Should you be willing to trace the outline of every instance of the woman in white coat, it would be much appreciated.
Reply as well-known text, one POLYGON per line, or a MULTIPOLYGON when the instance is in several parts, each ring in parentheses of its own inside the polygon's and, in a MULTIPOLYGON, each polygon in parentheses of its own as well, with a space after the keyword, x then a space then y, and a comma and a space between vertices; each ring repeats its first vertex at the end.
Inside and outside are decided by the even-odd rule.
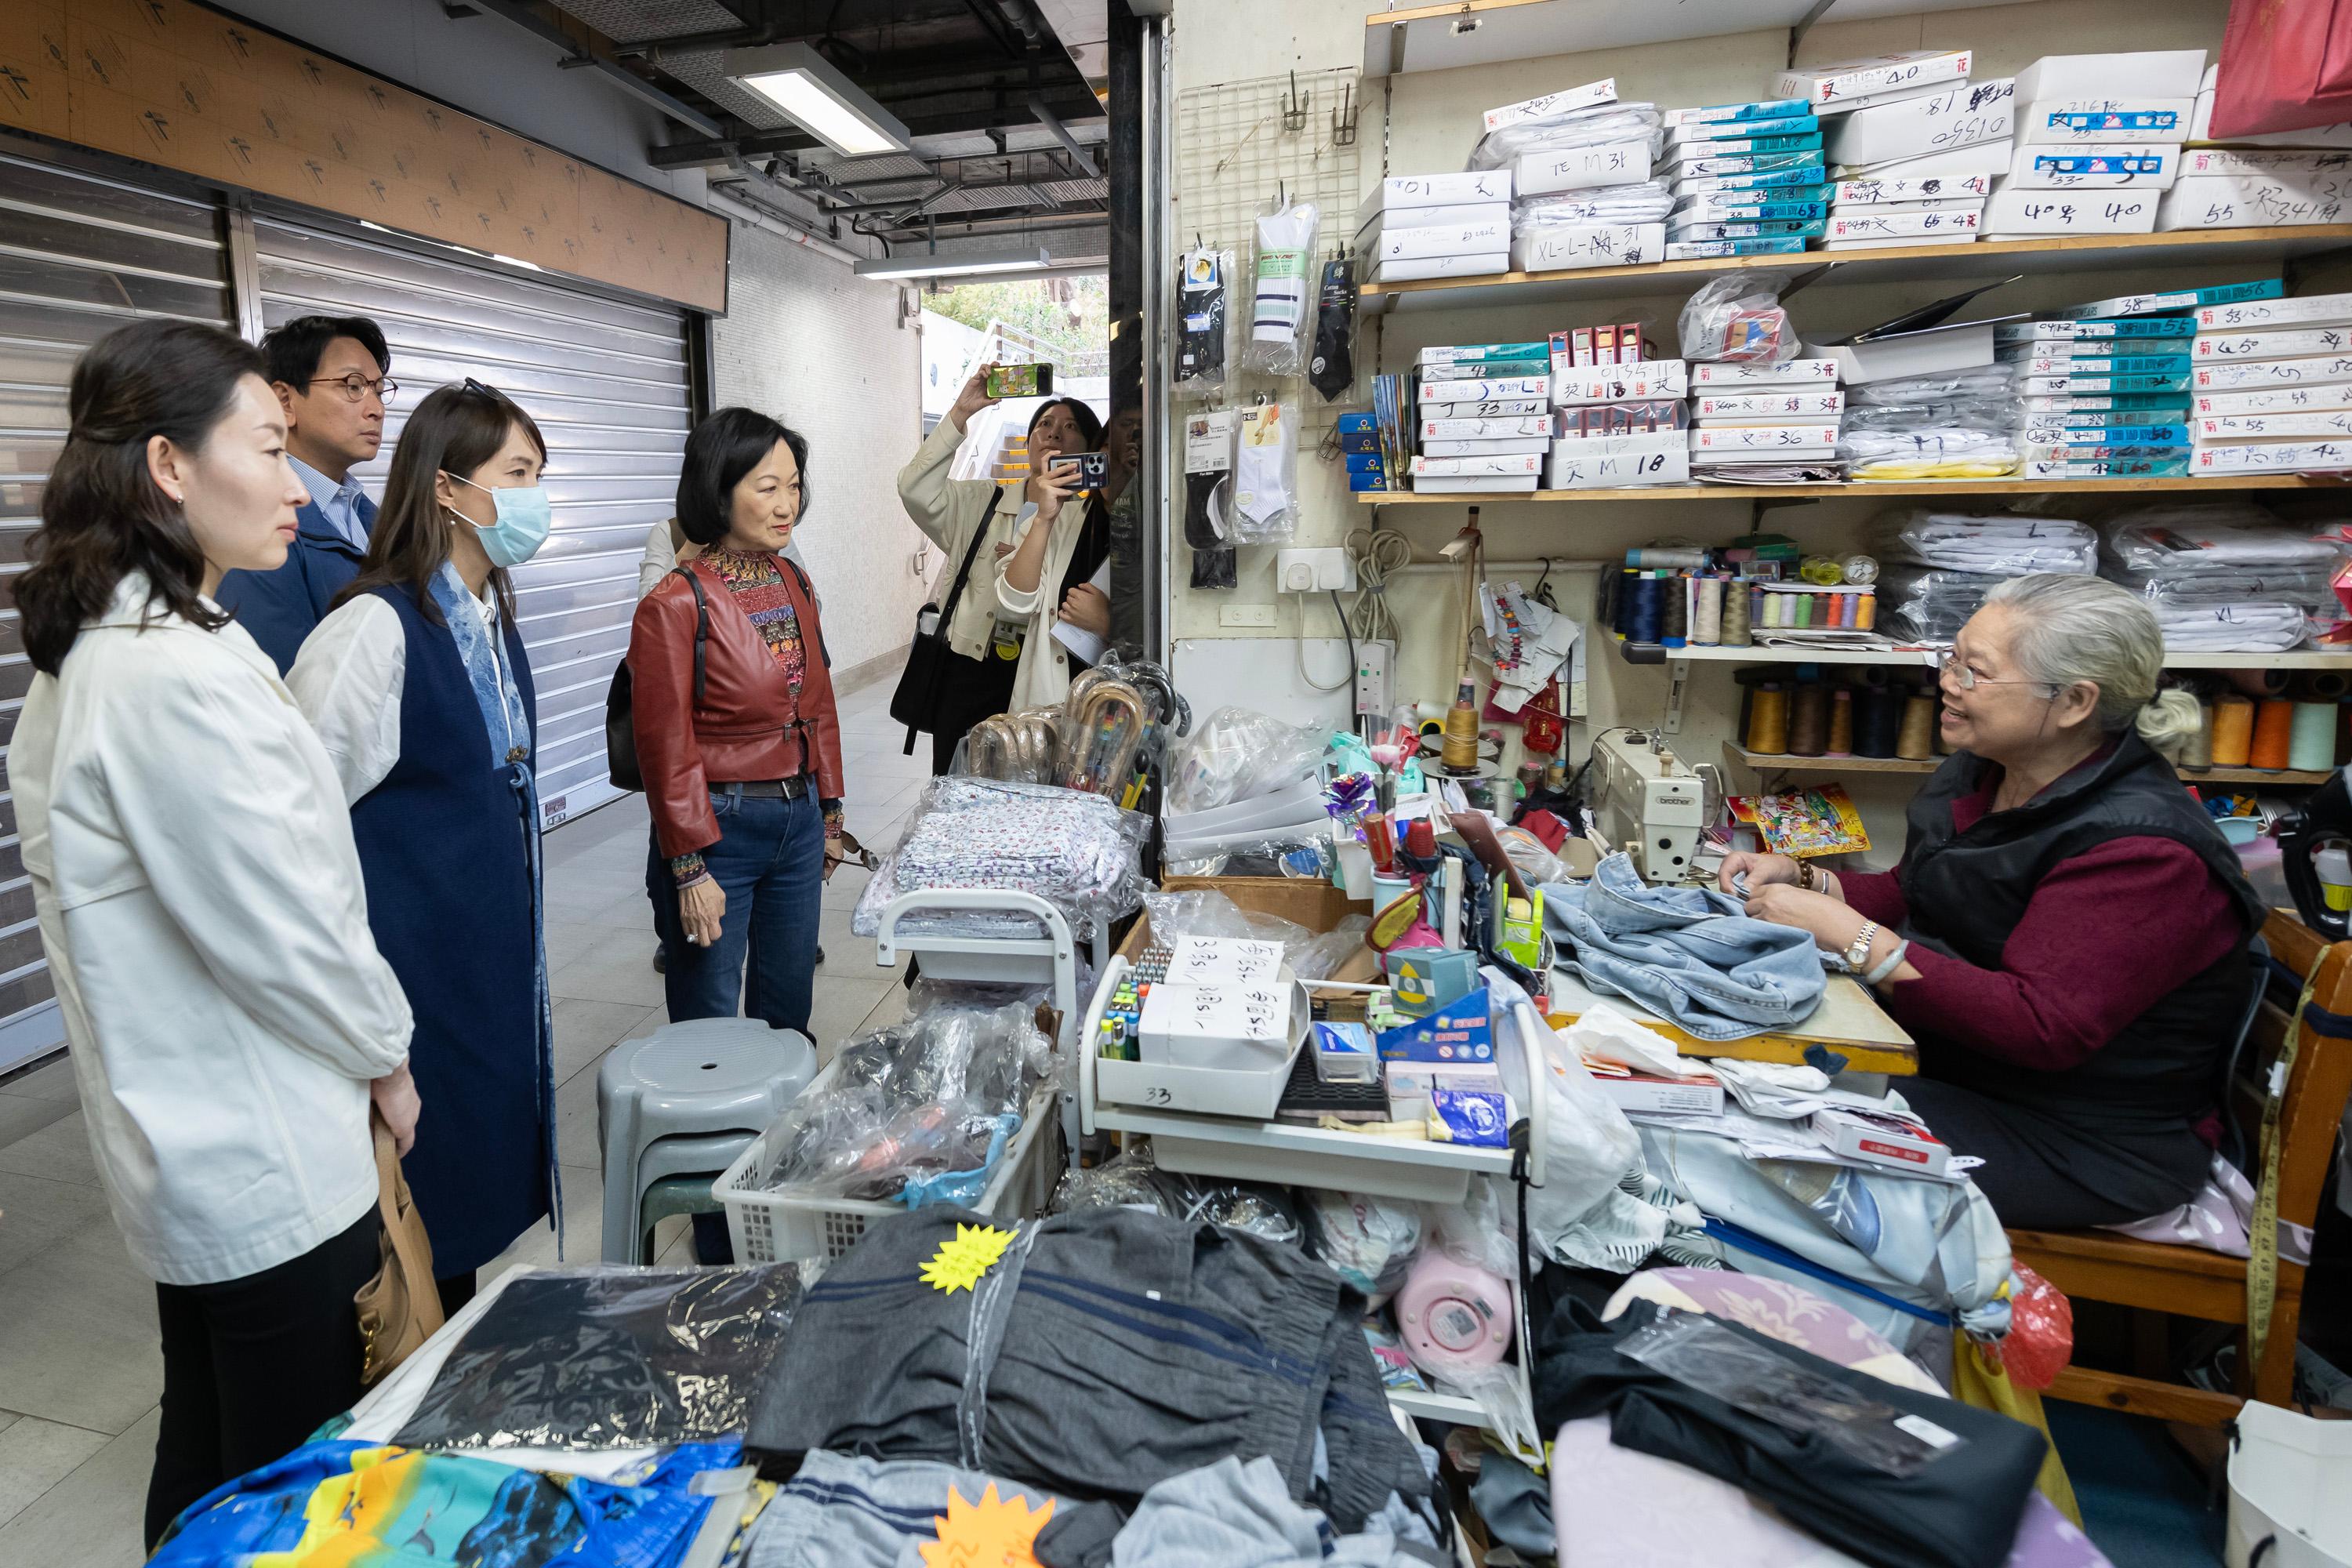
POLYGON ((179 1511, 225 1480, 282 1455, 361 1393, 362 1350, 352 1297, 379 1268, 378 1182, 369 1124, 372 1099, 404 1150, 419 1113, 406 1066, 411 1009, 370 935, 358 857, 336 772, 263 651, 212 597, 226 571, 270 572, 284 561, 307 491, 285 460, 286 423, 256 349, 213 327, 157 319, 119 330, 84 354, 70 381, 70 433, 42 495, 41 523, 14 591, 33 679, 8 759, 23 852, 101 1183, 133 1258, 156 1282, 165 1379, 144 1531, 151 1548, 179 1511))
POLYGON ((1110 603, 1107 590, 1111 509, 1120 501, 1137 469, 1140 416, 1131 409, 1116 412, 1103 437, 1106 479, 1099 491, 1076 492, 1062 468, 1031 483, 1031 496, 1017 518, 1013 547, 1000 555, 995 570, 996 598, 1004 614, 1024 620, 1031 628, 1005 710, 1056 706, 1066 699, 1072 677, 1098 659, 1110 628, 1110 603), (1064 626, 1081 635, 1067 638, 1055 633, 1064 626))

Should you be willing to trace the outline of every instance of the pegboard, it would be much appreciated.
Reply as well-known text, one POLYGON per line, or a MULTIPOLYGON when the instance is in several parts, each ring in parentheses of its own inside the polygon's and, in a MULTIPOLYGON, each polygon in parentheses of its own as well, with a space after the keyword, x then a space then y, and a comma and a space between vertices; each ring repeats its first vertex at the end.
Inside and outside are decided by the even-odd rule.
MULTIPOLYGON (((1356 69, 1342 68, 1187 89, 1177 100, 1178 191, 1170 237, 1180 252, 1203 243, 1235 254, 1237 299, 1243 309, 1231 347, 1237 357, 1245 342, 1246 302, 1254 279, 1255 220, 1282 200, 1312 202, 1319 214, 1313 283, 1319 285, 1321 268, 1352 240, 1362 190, 1360 156, 1366 137, 1379 136, 1379 112, 1362 116, 1363 95, 1356 69), (1297 130, 1286 123, 1285 108, 1295 102, 1306 111, 1297 130), (1343 145, 1340 128, 1349 115, 1359 115, 1357 133, 1343 145)), ((1302 440, 1330 430, 1339 413, 1366 403, 1371 352, 1360 311, 1354 387, 1329 404, 1307 384, 1304 375, 1276 377, 1242 371, 1230 376, 1221 395, 1205 405, 1244 405, 1261 393, 1298 405, 1302 440)))

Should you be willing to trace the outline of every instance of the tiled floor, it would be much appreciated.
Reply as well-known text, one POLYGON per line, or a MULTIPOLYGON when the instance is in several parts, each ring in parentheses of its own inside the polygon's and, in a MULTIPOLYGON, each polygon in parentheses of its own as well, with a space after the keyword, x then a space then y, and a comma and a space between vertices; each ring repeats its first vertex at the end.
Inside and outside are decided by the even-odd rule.
MULTIPOLYGON (((46 1568, 127 1568, 141 1562, 140 1520, 155 1435, 161 1377, 152 1284, 131 1266, 98 1187, 69 1065, 62 1058, 0 1081, 0 1564, 46 1568)), ((614 1045, 667 1021, 644 883, 647 820, 643 796, 632 795, 559 828, 547 839, 548 949, 554 1004, 559 1152, 566 1211, 566 1256, 593 1259, 601 1247, 601 1185, 594 1109, 595 1066, 614 1045)), ((885 711, 896 674, 842 698, 850 831, 880 852, 894 845, 929 768, 927 742, 909 759, 885 711)), ((845 867, 824 893, 823 940, 828 961, 817 973, 811 1033, 827 1058, 845 1037, 897 1020, 905 990, 849 932, 849 917, 866 874, 845 867)), ((544 1226, 519 1239, 484 1277, 525 1261, 553 1261, 555 1239, 544 1226)), ((675 1221, 659 1238, 667 1259, 684 1254, 684 1221, 675 1221)))

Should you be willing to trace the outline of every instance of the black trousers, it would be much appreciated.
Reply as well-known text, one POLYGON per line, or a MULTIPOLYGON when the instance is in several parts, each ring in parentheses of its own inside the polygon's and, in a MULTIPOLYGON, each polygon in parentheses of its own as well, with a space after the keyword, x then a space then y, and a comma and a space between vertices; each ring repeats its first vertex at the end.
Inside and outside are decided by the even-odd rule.
POLYGON ((941 659, 942 670, 933 732, 933 775, 946 774, 957 746, 974 724, 1004 711, 1011 700, 1018 662, 989 656, 978 660, 950 653, 941 659))
POLYGON ((1986 1162, 1969 1174, 2005 1226, 2039 1229, 2072 1229, 2131 1222, 2167 1212, 2193 1197, 2206 1180, 2212 1153, 2184 1121, 2172 1128, 2088 1130, 2051 1112, 1982 1094, 1968 1088, 1922 1076, 1901 1080, 1895 1087, 1933 1131, 1957 1153, 1978 1156, 1986 1162))
POLYGON ((321 1422, 355 1404, 362 1392, 362 1348, 353 1296, 379 1269, 380 1218, 373 1209, 361 1221, 307 1253, 251 1276, 205 1286, 156 1285, 164 1373, 156 1457, 145 1509, 145 1542, 150 1552, 181 1511, 224 1482, 279 1458, 302 1443, 321 1422))

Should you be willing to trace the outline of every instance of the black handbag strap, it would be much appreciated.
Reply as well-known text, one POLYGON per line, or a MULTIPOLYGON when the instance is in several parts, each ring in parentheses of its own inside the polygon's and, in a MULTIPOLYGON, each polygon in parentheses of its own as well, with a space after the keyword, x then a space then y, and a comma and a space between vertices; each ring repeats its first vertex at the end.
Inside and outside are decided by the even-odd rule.
POLYGON ((697 602, 698 616, 694 646, 694 679, 693 695, 695 706, 704 706, 706 692, 706 650, 709 629, 709 606, 704 589, 696 574, 686 565, 678 565, 673 570, 688 581, 697 602))
POLYGON ((1002 485, 993 489, 987 508, 975 528, 973 536, 942 609, 936 635, 941 644, 946 645, 952 617, 964 590, 978 551, 985 538, 1002 497, 1002 485))

